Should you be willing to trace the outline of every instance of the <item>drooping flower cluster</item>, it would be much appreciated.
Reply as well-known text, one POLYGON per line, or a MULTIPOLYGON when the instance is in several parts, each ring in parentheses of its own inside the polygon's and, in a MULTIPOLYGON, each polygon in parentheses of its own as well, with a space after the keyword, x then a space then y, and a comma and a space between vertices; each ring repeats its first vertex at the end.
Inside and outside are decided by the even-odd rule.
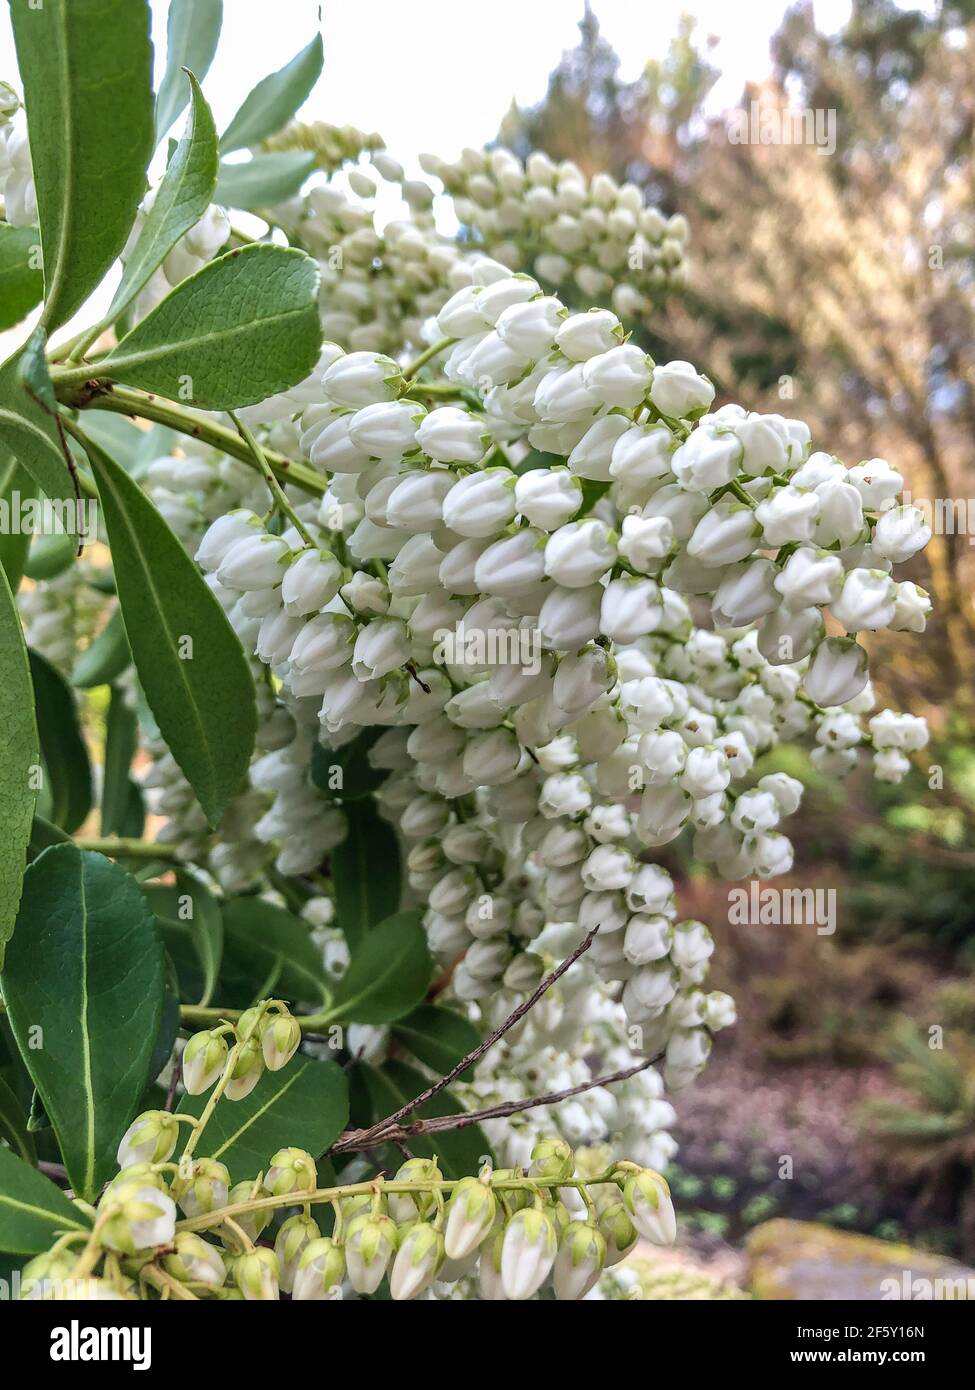
POLYGON ((849 468, 812 448, 802 423, 727 406, 712 413, 713 387, 687 363, 653 364, 608 309, 572 314, 530 278, 484 260, 438 314, 438 331, 454 341, 442 370, 457 399, 440 406, 389 357, 326 347, 320 365, 320 399, 301 411, 301 448, 329 484, 321 501, 298 509, 302 527, 274 535, 249 511, 232 512, 211 525, 197 556, 247 648, 271 669, 301 723, 335 749, 369 725, 386 729, 368 755, 388 776, 376 796, 405 839, 411 887, 426 901, 429 946, 453 970, 452 989, 461 1000, 488 1000, 501 989, 527 993, 542 976, 542 958, 532 945, 547 922, 576 923, 575 937, 599 927, 590 955, 602 980, 622 982, 622 1004, 647 1053, 665 1052, 668 1084, 685 1085, 704 1064, 712 1032, 734 1017, 727 996, 702 991, 714 943, 703 923, 679 920, 671 877, 647 855, 691 827, 696 854, 726 877, 771 877, 792 867, 792 849, 779 824, 798 808, 802 786, 784 773, 749 778, 756 757, 784 738, 812 737, 822 771, 847 772, 862 744, 874 743, 879 777, 898 778, 927 736, 922 720, 883 713, 861 727, 872 700, 859 631, 924 628, 927 595, 890 572, 924 545, 929 534, 919 511, 895 505, 902 478, 880 459, 849 468), (690 606, 710 613, 711 626, 695 626, 690 606), (828 637, 824 609, 848 635, 828 637), (459 394, 478 390, 483 410, 459 394))
POLYGON ((0 195, 3 199, 5 220, 13 227, 31 227, 37 225, 37 206, 25 113, 14 89, 7 82, 0 82, 0 195))

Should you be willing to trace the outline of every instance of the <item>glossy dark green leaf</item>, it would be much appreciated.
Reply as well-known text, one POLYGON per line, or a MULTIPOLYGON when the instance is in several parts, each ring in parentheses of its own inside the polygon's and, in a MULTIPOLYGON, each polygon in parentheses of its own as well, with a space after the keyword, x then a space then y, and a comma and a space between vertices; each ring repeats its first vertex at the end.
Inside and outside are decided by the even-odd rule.
POLYGON ((255 155, 249 160, 237 163, 221 162, 215 197, 222 206, 251 210, 275 205, 297 194, 317 163, 315 154, 301 151, 282 151, 255 155))
POLYGON ((337 921, 351 949, 355 950, 366 933, 398 909, 402 893, 399 845, 392 827, 378 816, 374 801, 367 799, 347 803, 348 835, 332 854, 332 872, 335 890, 337 921))
POLYGON ((3 221, 0 225, 0 331, 8 329, 20 322, 41 300, 43 292, 43 278, 39 253, 40 241, 38 229, 30 227, 14 227, 3 221))
POLYGON ((192 1001, 204 1006, 210 1002, 219 973, 223 953, 224 925, 220 905, 202 880, 185 870, 176 870, 174 884, 147 888, 145 894, 147 903, 164 927, 167 937, 173 931, 181 933, 192 947, 203 981, 201 994, 192 1001))
POLYGON ((432 963, 428 950, 420 912, 415 910, 396 914, 374 928, 353 949, 349 966, 336 989, 329 1011, 330 1017, 346 1022, 380 1024, 393 1022, 409 1014, 425 996, 432 974, 432 963))
POLYGON ((60 1234, 75 1230, 84 1232, 90 1228, 90 1219, 69 1201, 52 1181, 13 1153, 0 1147, 0 1250, 30 1256, 48 1250, 60 1234))
POLYGON ((128 835, 134 784, 130 771, 137 744, 137 716, 129 706, 124 693, 116 688, 112 688, 106 720, 105 750, 100 809, 100 827, 102 836, 128 835))
POLYGON ((321 333, 317 303, 319 272, 316 263, 301 250, 262 243, 227 252, 182 281, 100 361, 98 374, 209 410, 228 410, 259 402, 298 383, 310 373, 318 358, 321 333))
POLYGON ((259 82, 244 101, 221 138, 220 149, 224 152, 256 145, 285 126, 304 102, 317 82, 323 63, 323 49, 321 36, 317 34, 310 44, 283 68, 259 82))
POLYGON ((201 82, 208 71, 217 47, 222 22, 222 0, 170 0, 167 21, 166 54, 166 69, 156 98, 155 121, 157 142, 163 138, 185 107, 189 98, 189 90, 183 68, 189 68, 201 82))
POLYGON ((153 147, 152 49, 149 36, 149 7, 136 0, 18 0, 10 0, 19 69, 23 81, 45 274, 44 324, 50 332, 70 318, 99 283, 123 247, 145 187, 145 172, 153 147))
POLYGON ((228 940, 239 950, 243 948, 264 978, 271 979, 277 965, 277 990, 293 1001, 315 1002, 324 999, 327 993, 327 983, 321 953, 312 940, 307 923, 284 909, 254 896, 231 898, 223 904, 223 919, 228 940))
POLYGON ((5 574, 0 568, 0 668, 3 674, 0 684, 0 969, 3 965, 4 951, 15 926, 37 792, 38 752, 38 735, 34 712, 34 700, 27 654, 19 618, 5 574))
MULTIPOLYGON (((463 1058, 475 1049, 481 1041, 481 1035, 471 1022, 453 1010, 439 1006, 423 1004, 393 1026, 393 1036, 413 1053, 416 1058, 438 1075, 444 1075, 463 1058)), ((458 1079, 469 1080, 472 1074, 469 1069, 458 1079)))
POLYGON ((77 1194, 90 1201, 115 1168, 117 1147, 149 1079, 149 1064, 159 1028, 164 992, 165 955, 136 881, 120 867, 98 854, 64 843, 48 849, 27 870, 17 923, 0 979, 12 1032, 57 1136, 71 1183, 77 1194))
POLYGON ((217 139, 213 118, 195 75, 182 75, 192 94, 192 107, 186 130, 173 154, 133 248, 127 255, 121 280, 107 317, 112 322, 129 305, 183 235, 199 221, 211 203, 217 176, 217 139))
POLYGON ((0 562, 12 591, 16 593, 24 573, 31 536, 29 528, 15 523, 24 504, 37 498, 37 488, 29 473, 10 453, 0 450, 0 519, 4 523, 0 527, 0 562))
MULTIPOLYGON (((476 1173, 483 1164, 492 1161, 490 1142, 479 1125, 473 1124, 454 1130, 439 1132, 427 1139, 410 1137, 410 1152, 419 1157, 437 1157, 445 1177, 458 1178, 476 1173)), ((374 1119, 384 1118, 427 1089, 429 1082, 417 1070, 399 1062, 385 1062, 381 1070, 360 1064, 374 1107, 374 1119)), ((447 1091, 442 1091, 434 1098, 418 1108, 410 1118, 424 1119, 464 1113, 464 1107, 447 1091)))
POLYGON ((88 448, 110 543, 122 616, 139 679, 161 733, 212 824, 217 822, 246 775, 256 730, 256 702, 253 677, 239 641, 216 597, 204 582, 197 567, 155 507, 128 474, 103 450, 89 441, 88 448))
POLYGON ((75 688, 88 689, 113 682, 130 666, 131 658, 120 608, 116 606, 102 630, 86 649, 80 653, 71 675, 71 683, 75 688))
POLYGON ((46 792, 47 817, 68 833, 74 832, 88 815, 92 804, 92 779, 87 750, 81 733, 73 694, 55 668, 36 652, 31 651, 29 655, 31 679, 33 686, 46 792))
POLYGON ((39 815, 35 815, 32 822, 30 840, 28 848, 28 858, 31 863, 46 849, 56 844, 70 842, 70 837, 56 825, 39 815))
MULTIPOLYGON (((348 1090, 345 1074, 336 1063, 317 1061, 299 1055, 278 1072, 265 1072, 249 1096, 239 1101, 218 1104, 206 1132, 206 1155, 227 1164, 233 1182, 250 1179, 267 1169, 271 1156, 282 1146, 300 1147, 318 1158, 328 1149, 345 1127, 348 1116, 348 1090)), ((182 1096, 177 1112, 199 1116, 208 1096, 182 1096)))

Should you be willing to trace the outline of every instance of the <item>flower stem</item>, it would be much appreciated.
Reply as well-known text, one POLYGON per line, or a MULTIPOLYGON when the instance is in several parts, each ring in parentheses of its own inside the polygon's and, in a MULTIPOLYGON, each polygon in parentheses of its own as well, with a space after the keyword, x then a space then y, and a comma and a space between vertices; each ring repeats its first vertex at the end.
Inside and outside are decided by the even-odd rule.
POLYGON ((454 337, 447 336, 427 348, 403 369, 404 380, 409 381, 430 360, 453 345, 458 339, 454 337))
POLYGON ((259 468, 278 507, 296 529, 307 546, 315 548, 316 543, 304 523, 298 516, 288 500, 281 485, 268 460, 267 456, 248 427, 232 412, 228 412, 242 438, 248 446, 259 468))

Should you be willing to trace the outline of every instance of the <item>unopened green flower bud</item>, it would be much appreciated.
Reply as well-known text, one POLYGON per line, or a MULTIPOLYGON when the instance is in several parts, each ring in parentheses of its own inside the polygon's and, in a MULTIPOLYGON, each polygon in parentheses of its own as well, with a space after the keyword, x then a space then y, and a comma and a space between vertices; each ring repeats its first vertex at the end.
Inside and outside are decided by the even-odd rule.
POLYGON ((280 1286, 286 1292, 291 1293, 300 1258, 309 1244, 320 1239, 321 1235, 319 1227, 312 1217, 301 1213, 286 1220, 279 1229, 275 1241, 274 1248, 279 1260, 280 1270, 280 1286))
POLYGON ((530 1153, 532 1161, 527 1175, 532 1178, 555 1179, 570 1179, 574 1174, 575 1160, 572 1148, 563 1138, 551 1137, 538 1141, 530 1153))
POLYGON ((627 1208, 621 1200, 610 1204, 600 1212, 598 1220, 598 1229, 605 1239, 607 1248, 606 1265, 611 1267, 625 1256, 637 1240, 637 1233, 627 1208))
POLYGON ((490 1233, 497 1210, 497 1200, 492 1190, 477 1178, 468 1177, 461 1180, 454 1189, 448 1204, 444 1240, 446 1255, 452 1260, 463 1260, 475 1250, 490 1233))
MULTIPOLYGON (((434 1202, 432 1191, 418 1191, 413 1193, 388 1193, 387 1200, 389 1214, 398 1224, 415 1220, 428 1214, 434 1202)), ((394 1181, 425 1182, 441 1181, 442 1174, 435 1158, 412 1158, 403 1163, 395 1174, 394 1181)))
POLYGON ((164 1256, 162 1262, 164 1269, 181 1283, 202 1283, 214 1288, 222 1286, 226 1273, 224 1261, 219 1250, 194 1232, 180 1231, 175 1236, 173 1253, 164 1256))
POLYGON ((637 1231, 647 1239, 658 1245, 673 1245, 677 1235, 676 1216, 667 1185, 662 1177, 648 1168, 628 1178, 624 1188, 624 1201, 637 1231))
POLYGON ((197 1095, 209 1090, 219 1078, 225 1067, 229 1051, 226 1038, 208 1029, 195 1034, 188 1040, 182 1055, 182 1075, 184 1087, 189 1095, 197 1095))
POLYGON ((193 1161, 191 1173, 185 1186, 177 1187, 179 1204, 186 1217, 192 1217, 213 1211, 227 1204, 230 1181, 229 1171, 225 1165, 214 1159, 202 1158, 193 1161))
POLYGON ((259 1004, 243 1011, 237 1020, 235 1026, 235 1030, 238 1041, 246 1042, 254 1037, 259 1041, 264 1029, 268 1024, 269 1016, 265 1008, 259 1004))
POLYGON ((20 103, 16 92, 12 86, 4 81, 0 81, 0 128, 8 123, 11 118, 19 108, 20 103))
POLYGON ((239 1100, 244 1098, 253 1090, 263 1073, 264 1067, 263 1056, 260 1042, 255 1036, 242 1044, 234 1066, 231 1078, 226 1087, 224 1093, 228 1100, 239 1100))
POLYGON ((279 1265, 278 1258, 274 1251, 265 1247, 256 1247, 245 1254, 237 1261, 234 1272, 236 1283, 246 1301, 273 1301, 279 1299, 279 1265))
POLYGON ((405 1301, 415 1298, 432 1283, 443 1262, 444 1256, 444 1237, 430 1224, 419 1222, 412 1226, 403 1238, 395 1255, 390 1276, 390 1294, 395 1301, 405 1301))
MULTIPOLYGON (((234 1221, 255 1242, 273 1219, 273 1212, 269 1210, 253 1210, 235 1215, 234 1221)), ((234 1185, 228 1193, 227 1206, 242 1203, 267 1195, 263 1188, 261 1181, 246 1180, 234 1185)), ((222 1233, 220 1239, 233 1247, 237 1242, 232 1232, 225 1237, 222 1233)))
POLYGON ((299 1194, 313 1191, 317 1185, 317 1172, 315 1162, 309 1153, 297 1148, 286 1148, 278 1151, 272 1156, 271 1164, 263 1185, 269 1193, 278 1196, 284 1196, 293 1193, 299 1194))
POLYGON ((77 1262, 77 1252, 62 1249, 61 1251, 49 1251, 37 1256, 26 1264, 21 1271, 20 1299, 32 1301, 52 1301, 57 1295, 58 1289, 64 1286, 69 1279, 77 1262))
POLYGON ((131 1165, 124 1168, 110 1181, 105 1192, 116 1191, 130 1184, 141 1186, 147 1185, 156 1187, 159 1191, 168 1192, 169 1188, 165 1176, 157 1171, 151 1163, 146 1162, 131 1165))
POLYGON ((371 1294, 377 1289, 388 1267, 396 1248, 398 1237, 395 1223, 387 1215, 370 1215, 359 1216, 349 1225, 345 1243, 346 1260, 349 1279, 357 1292, 371 1294))
POLYGON ((302 1252, 294 1278, 292 1296, 295 1301, 325 1300, 331 1296, 331 1290, 340 1284, 345 1273, 345 1259, 342 1247, 330 1238, 326 1237, 311 1241, 302 1252))
POLYGON ((132 1185, 104 1195, 100 1207, 100 1211, 111 1212, 101 1229, 102 1243, 109 1248, 128 1255, 170 1244, 175 1234, 176 1208, 172 1198, 150 1185, 138 1187, 132 1185))
MULTIPOLYGON (((534 1200, 534 1193, 528 1188, 514 1188, 505 1191, 505 1202, 509 1210, 516 1211, 533 1204, 534 1200)), ((493 1169, 493 1179, 498 1182, 505 1179, 524 1179, 524 1172, 521 1167, 493 1169)))
POLYGON ((589 1223, 575 1221, 570 1223, 563 1235, 553 1268, 553 1281, 556 1297, 561 1300, 580 1300, 595 1284, 604 1268, 607 1250, 606 1240, 597 1228, 589 1223))
POLYGON ((179 1126, 173 1115, 163 1110, 146 1111, 138 1116, 125 1132, 118 1146, 117 1161, 121 1168, 144 1162, 156 1164, 166 1162, 172 1154, 177 1142, 179 1126))
POLYGON ((501 1276, 504 1293, 509 1300, 516 1301, 528 1299, 539 1289, 551 1270, 557 1251, 557 1238, 555 1226, 547 1212, 533 1207, 516 1212, 505 1229, 501 1252, 501 1276))
POLYGON ((301 1040, 301 1031, 300 1026, 295 1018, 289 1014, 272 1017, 261 1033, 261 1044, 264 1061, 269 1071, 277 1071, 284 1067, 296 1053, 301 1040))

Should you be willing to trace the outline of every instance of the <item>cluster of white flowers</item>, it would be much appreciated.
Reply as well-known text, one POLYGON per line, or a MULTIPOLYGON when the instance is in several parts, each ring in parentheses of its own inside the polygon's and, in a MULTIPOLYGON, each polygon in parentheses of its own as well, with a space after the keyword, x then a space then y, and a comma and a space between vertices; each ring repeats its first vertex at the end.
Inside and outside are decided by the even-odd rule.
MULTIPOLYGON (((212 204, 201 219, 182 236, 137 296, 132 306, 131 315, 133 323, 142 318, 168 295, 172 288, 214 258, 228 243, 231 232, 230 221, 224 208, 212 204)), ((158 192, 158 187, 150 190, 139 207, 127 242, 120 255, 124 265, 135 249, 158 192)))
POLYGON ((543 151, 533 151, 524 162, 506 148, 487 149, 465 149, 454 163, 429 155, 420 158, 426 172, 442 181, 460 222, 473 230, 481 248, 513 270, 531 268, 540 279, 556 288, 570 289, 587 302, 609 303, 624 317, 644 318, 669 291, 686 283, 687 220, 681 215, 667 217, 646 202, 643 190, 634 183, 619 184, 605 171, 588 178, 572 161, 553 162, 543 151))
POLYGON ((80 650, 88 645, 96 635, 107 606, 106 596, 91 584, 98 574, 97 566, 82 558, 54 576, 30 585, 23 584, 18 591, 17 604, 28 646, 39 653, 64 675, 70 675, 80 650))
POLYGON ((4 219, 13 227, 30 227, 37 225, 37 205, 28 137, 26 116, 15 90, 7 82, 0 82, 0 196, 4 201, 4 219))
POLYGON ((880 459, 848 469, 832 456, 814 452, 802 423, 729 406, 710 413, 714 388, 686 362, 657 365, 628 341, 611 310, 572 314, 531 279, 484 259, 438 314, 437 333, 457 340, 443 364, 447 382, 482 393, 483 411, 466 403, 426 406, 423 382, 409 382, 391 357, 325 346, 317 401, 301 411, 301 449, 329 479, 325 497, 300 509, 304 530, 272 534, 252 512, 234 511, 211 525, 197 556, 246 646, 271 670, 301 725, 335 749, 367 725, 386 728, 368 755, 388 776, 376 796, 405 839, 411 887, 426 902, 428 939, 435 956, 457 964, 451 986, 458 999, 487 1001, 501 989, 524 995, 542 978, 543 956, 532 945, 547 923, 575 924, 574 940, 598 925, 590 956, 602 980, 622 982, 622 1004, 646 1054, 665 1052, 667 1085, 685 1085, 705 1062, 712 1032, 734 1018, 727 996, 702 991, 713 944, 704 924, 679 920, 671 878, 645 854, 692 827, 695 853, 728 878, 780 875, 792 866, 792 848, 779 823, 798 808, 802 785, 780 772, 747 784, 755 758, 780 740, 810 735, 821 771, 843 774, 872 743, 879 776, 895 780, 927 737, 923 721, 884 713, 861 725, 873 702, 860 630, 924 628, 927 595, 889 572, 923 546, 930 535, 917 509, 895 505, 903 479, 880 459), (556 466, 534 466, 533 448, 565 459, 556 466), (824 608, 849 635, 827 637, 824 608), (689 604, 709 613, 713 627, 695 626, 689 604))

